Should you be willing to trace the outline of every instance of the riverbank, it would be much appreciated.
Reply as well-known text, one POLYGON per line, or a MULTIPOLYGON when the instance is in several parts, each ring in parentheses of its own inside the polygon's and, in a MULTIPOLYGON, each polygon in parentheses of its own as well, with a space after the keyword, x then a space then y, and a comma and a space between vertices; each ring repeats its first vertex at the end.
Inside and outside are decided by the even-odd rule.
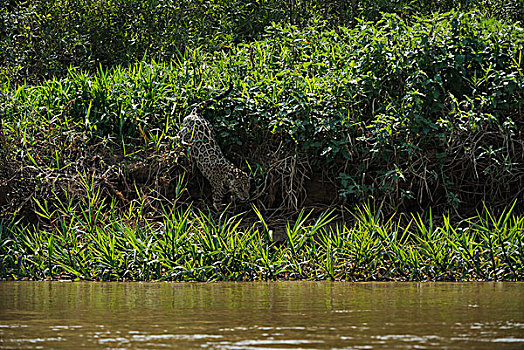
POLYGON ((211 280, 322 279, 345 280, 522 280, 522 208, 524 201, 524 118, 522 112, 524 90, 522 10, 518 1, 506 1, 491 11, 491 1, 482 1, 470 9, 461 1, 402 4, 388 1, 372 6, 366 1, 352 1, 353 7, 315 7, 299 1, 294 8, 279 7, 283 2, 268 0, 271 6, 254 9, 240 2, 166 2, 164 8, 146 0, 139 8, 109 1, 68 0, 69 7, 44 0, 10 5, 1 9, 0 72, 0 188, 1 278, 6 279, 165 280, 211 280), (232 94, 204 112, 226 157, 251 176, 250 202, 231 207, 227 213, 210 212, 211 188, 176 137, 183 119, 195 105, 222 91, 232 81, 232 94))

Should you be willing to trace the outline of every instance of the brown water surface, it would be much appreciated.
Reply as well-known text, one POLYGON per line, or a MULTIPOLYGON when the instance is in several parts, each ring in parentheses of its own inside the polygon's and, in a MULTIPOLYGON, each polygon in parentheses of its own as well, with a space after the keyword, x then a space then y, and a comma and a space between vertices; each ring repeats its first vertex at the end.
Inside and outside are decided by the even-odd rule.
POLYGON ((25 349, 48 348, 58 349, 85 348, 159 348, 256 349, 387 349, 401 348, 494 349, 524 349, 524 284, 514 283, 341 283, 319 282, 235 283, 99 283, 41 282, 0 282, 0 349, 25 349))

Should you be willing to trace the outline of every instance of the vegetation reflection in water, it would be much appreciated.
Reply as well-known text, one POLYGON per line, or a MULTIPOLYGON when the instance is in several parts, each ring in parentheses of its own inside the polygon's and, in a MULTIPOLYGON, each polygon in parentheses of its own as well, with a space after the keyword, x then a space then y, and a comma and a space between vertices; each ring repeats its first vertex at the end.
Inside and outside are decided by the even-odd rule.
POLYGON ((0 348, 33 348, 39 346, 67 348, 73 345, 115 348, 157 348, 161 347, 230 349, 299 347, 304 348, 358 348, 364 346, 376 348, 410 348, 417 346, 424 348, 461 347, 481 349, 500 348, 516 348, 524 344, 524 291, 519 283, 352 283, 314 282, 178 284, 158 283, 114 283, 4 282, 0 286, 0 348))

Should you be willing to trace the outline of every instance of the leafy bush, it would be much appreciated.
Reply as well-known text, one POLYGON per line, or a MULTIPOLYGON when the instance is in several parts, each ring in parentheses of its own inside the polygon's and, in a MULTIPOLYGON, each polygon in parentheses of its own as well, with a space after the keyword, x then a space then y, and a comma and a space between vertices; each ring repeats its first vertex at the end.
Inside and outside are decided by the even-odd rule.
POLYGON ((523 194, 509 189, 519 187, 523 180, 522 141, 518 131, 523 124, 521 111, 523 78, 522 69, 523 34, 520 28, 487 18, 478 13, 451 12, 407 20, 398 15, 386 15, 378 22, 361 22, 354 28, 331 29, 323 22, 301 29, 292 26, 268 28, 265 40, 242 46, 235 61, 245 84, 240 112, 219 120, 221 126, 232 122, 286 134, 298 153, 308 160, 314 169, 325 169, 331 178, 338 176, 342 196, 358 201, 371 199, 391 204, 393 208, 445 204, 451 207, 476 208, 483 200, 495 205, 502 205, 523 194))
POLYGON ((320 1, 314 0, 285 1, 281 0, 246 1, 226 0, 205 1, 189 0, 174 1, 101 0, 90 1, 82 0, 34 0, 30 1, 4 1, 0 6, 0 79, 7 77, 18 82, 39 80, 54 77, 64 77, 70 65, 94 72, 101 66, 105 69, 122 64, 126 65, 141 59, 167 61, 182 56, 187 48, 194 49, 202 46, 207 52, 222 51, 228 52, 233 46, 258 39, 270 23, 295 25, 301 29, 319 16, 325 20, 332 29, 340 25, 350 27, 358 23, 358 18, 366 20, 381 20, 383 13, 394 13, 407 18, 416 15, 424 15, 437 11, 444 12, 459 8, 470 10, 473 5, 488 16, 515 21, 523 21, 524 6, 521 0, 426 0, 422 1, 402 0, 357 0, 353 1, 341 0, 320 1))
MULTIPOLYGON (((4 83, 2 108, 6 116, 6 135, 17 146, 10 158, 45 168, 67 153, 57 153, 45 145, 52 140, 64 139, 63 150, 80 138, 84 144, 97 145, 102 139, 111 149, 105 153, 128 154, 144 149, 173 146, 180 118, 189 112, 191 105, 212 95, 233 80, 236 88, 232 96, 206 115, 215 125, 219 142, 228 156, 242 166, 246 160, 258 186, 257 198, 266 206, 286 205, 296 208, 303 204, 307 194, 307 177, 323 176, 336 182, 340 194, 346 204, 372 199, 394 209, 410 210, 432 206, 475 211, 484 200, 494 209, 522 197, 521 186, 524 179, 523 144, 520 131, 523 125, 521 110, 523 91, 522 54, 524 44, 522 28, 475 13, 452 12, 422 17, 385 14, 380 21, 360 21, 353 27, 331 27, 330 23, 317 19, 304 28, 278 24, 268 27, 262 39, 232 47, 226 52, 187 48, 176 61, 170 63, 142 62, 125 69, 118 67, 91 74, 72 69, 66 78, 50 80, 34 86, 4 83), (276 193, 289 198, 271 198, 276 193)), ((62 161, 55 171, 75 161, 75 156, 62 161)), ((106 165, 123 157, 105 158, 106 165)))
POLYGON ((70 65, 94 71, 100 66, 106 68, 121 64, 127 65, 146 56, 151 59, 168 61, 184 53, 186 47, 196 48, 202 45, 213 51, 233 42, 245 40, 246 37, 255 37, 273 20, 277 20, 283 16, 281 9, 273 7, 275 1, 266 1, 260 6, 250 3, 224 0, 220 1, 204 2, 191 0, 171 1, 100 0, 93 1, 78 0, 39 0, 20 4, 2 11, 0 21, 5 29, 0 35, 0 61, 4 67, 4 74, 19 81, 62 76, 70 65))

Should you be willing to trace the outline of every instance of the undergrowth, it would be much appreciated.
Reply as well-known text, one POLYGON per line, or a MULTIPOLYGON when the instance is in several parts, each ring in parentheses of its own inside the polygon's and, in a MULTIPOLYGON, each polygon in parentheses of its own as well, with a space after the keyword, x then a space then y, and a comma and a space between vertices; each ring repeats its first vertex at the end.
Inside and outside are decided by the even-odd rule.
POLYGON ((3 0, 0 4, 0 80, 5 77, 18 82, 29 81, 34 82, 55 77, 63 77, 70 65, 94 72, 101 66, 106 69, 120 65, 127 65, 141 59, 168 61, 184 54, 187 49, 203 48, 207 52, 226 52, 232 47, 262 38, 265 28, 273 23, 306 27, 314 18, 323 18, 332 29, 339 26, 352 27, 360 20, 379 21, 384 13, 392 13, 406 17, 425 15, 436 12, 446 12, 456 8, 465 11, 476 9, 486 17, 504 19, 514 22, 524 20, 524 4, 519 0, 325 0, 269 0, 247 1, 225 0, 204 1, 196 0, 148 0, 144 1, 128 0, 3 0))

